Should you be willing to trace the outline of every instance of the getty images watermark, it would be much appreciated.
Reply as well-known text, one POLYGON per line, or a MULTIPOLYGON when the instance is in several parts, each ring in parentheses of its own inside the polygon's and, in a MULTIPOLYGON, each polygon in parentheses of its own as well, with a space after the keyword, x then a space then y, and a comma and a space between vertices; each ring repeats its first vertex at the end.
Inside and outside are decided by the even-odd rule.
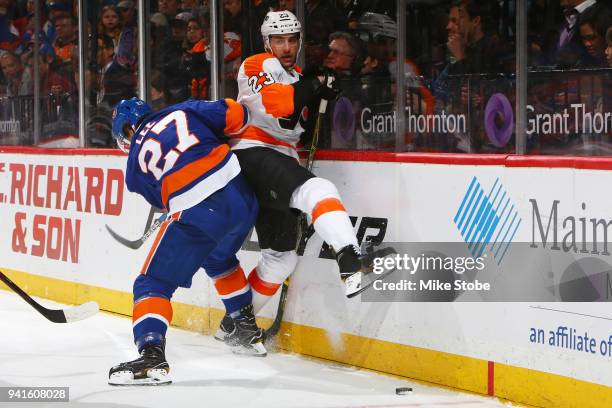
MULTIPOLYGON (((374 258, 373 267, 373 274, 382 275, 389 272, 395 273, 401 271, 408 273, 411 277, 429 271, 445 271, 459 275, 471 272, 482 272, 486 269, 485 257, 469 257, 463 256, 457 257, 421 254, 415 257, 404 254, 397 254, 385 257, 374 258)), ((463 291, 488 291, 492 288, 490 282, 470 281, 458 278, 450 282, 433 278, 420 278, 418 279, 382 280, 376 280, 373 285, 373 289, 377 291, 448 291, 452 290, 463 291)))
MULTIPOLYGON (((463 242, 385 242, 384 246, 394 250, 389 256, 373 259, 373 272, 364 278, 371 286, 363 292, 361 300, 365 302, 489 302, 559 302, 612 302, 612 253, 608 251, 596 254, 592 251, 581 251, 581 247, 565 251, 551 243, 515 242, 491 243, 463 242)), ((594 242, 585 248, 600 248, 609 247, 609 243, 594 242)))

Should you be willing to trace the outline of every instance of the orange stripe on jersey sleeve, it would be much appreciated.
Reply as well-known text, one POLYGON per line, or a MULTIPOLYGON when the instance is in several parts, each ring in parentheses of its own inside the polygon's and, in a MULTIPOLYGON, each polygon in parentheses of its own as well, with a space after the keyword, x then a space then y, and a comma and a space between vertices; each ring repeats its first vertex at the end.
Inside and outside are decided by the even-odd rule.
POLYGON ((272 79, 265 73, 263 65, 267 59, 275 58, 272 54, 266 53, 260 53, 246 59, 244 63, 244 73, 247 78, 257 77, 256 85, 261 87, 259 91, 262 97, 262 103, 267 113, 278 118, 290 115, 294 112, 294 90, 293 86, 270 81, 272 79))
POLYGON ((313 209, 312 214, 312 223, 316 222, 316 219, 326 213, 336 211, 347 211, 339 199, 335 198, 328 198, 322 200, 317 203, 313 209))
POLYGON ((214 281, 215 286, 219 295, 227 295, 242 289, 247 285, 247 281, 242 268, 239 265, 233 272, 228 275, 218 279, 214 281))
POLYGON ((267 282, 261 279, 258 275, 256 269, 253 269, 249 276, 248 281, 252 289, 253 290, 265 296, 273 296, 281 284, 279 283, 273 283, 267 282))
POLYGON ((263 63, 266 59, 275 57, 271 54, 267 53, 260 53, 247 58, 244 63, 244 72, 247 77, 253 76, 258 74, 263 71, 263 63))
POLYGON ((265 108, 267 113, 277 118, 279 118, 291 115, 294 111, 294 86, 277 83, 273 83, 264 87, 263 87, 260 93, 262 97, 262 103, 265 108))
POLYGON ((230 98, 225 99, 227 105, 226 118, 226 124, 224 132, 229 134, 234 133, 238 131, 244 126, 245 120, 244 109, 242 105, 230 98))
POLYGON ((161 192, 164 205, 168 206, 168 200, 170 195, 186 186, 222 162, 229 152, 229 146, 224 144, 215 148, 206 156, 186 165, 175 172, 165 177, 162 182, 161 192))
POLYGON ((157 314, 162 316, 170 323, 173 316, 173 312, 171 304, 169 300, 164 298, 158 297, 149 297, 151 298, 146 298, 140 301, 134 305, 132 320, 134 322, 142 317, 147 314, 157 314))

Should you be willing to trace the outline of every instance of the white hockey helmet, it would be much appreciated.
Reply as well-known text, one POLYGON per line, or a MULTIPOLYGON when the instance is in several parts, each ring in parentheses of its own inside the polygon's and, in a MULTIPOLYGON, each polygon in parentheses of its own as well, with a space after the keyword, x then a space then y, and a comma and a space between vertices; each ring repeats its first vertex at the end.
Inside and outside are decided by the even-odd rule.
POLYGON ((269 37, 272 35, 278 35, 298 33, 299 35, 299 41, 300 49, 302 43, 301 24, 295 15, 289 11, 285 10, 283 11, 271 11, 266 14, 264 21, 261 27, 261 31, 266 51, 271 52, 269 37))
POLYGON ((370 12, 365 12, 358 21, 360 29, 368 31, 374 39, 380 36, 383 36, 395 39, 397 38, 397 23, 389 16, 382 14, 370 12))

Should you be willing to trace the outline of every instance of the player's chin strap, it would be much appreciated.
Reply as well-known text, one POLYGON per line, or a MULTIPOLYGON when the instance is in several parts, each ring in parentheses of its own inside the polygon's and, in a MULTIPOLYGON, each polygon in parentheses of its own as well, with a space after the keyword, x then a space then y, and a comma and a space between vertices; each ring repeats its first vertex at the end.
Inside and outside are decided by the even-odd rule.
MULTIPOLYGON (((274 337, 278 332, 283 318, 290 280, 290 275, 282 284, 279 301, 275 318, 272 324, 266 331, 266 338, 274 337)), ((321 117, 326 113, 328 101, 325 99, 321 99, 313 133, 313 136, 307 160, 306 167, 309 171, 312 171, 313 166, 318 143, 321 123, 321 117)), ((305 250, 306 244, 300 245, 303 236, 308 227, 307 215, 302 212, 299 216, 296 249, 297 256, 302 256, 305 250)), ((324 86, 330 87, 333 82, 334 78, 326 75, 324 86)))

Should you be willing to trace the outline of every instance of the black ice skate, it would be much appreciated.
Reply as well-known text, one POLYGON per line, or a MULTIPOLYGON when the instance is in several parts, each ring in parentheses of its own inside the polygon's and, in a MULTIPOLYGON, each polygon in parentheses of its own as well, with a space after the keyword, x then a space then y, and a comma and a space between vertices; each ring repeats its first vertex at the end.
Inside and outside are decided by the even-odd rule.
POLYGON ((349 298, 356 296, 373 285, 375 281, 382 279, 396 270, 394 269, 385 271, 381 274, 374 274, 372 266, 375 258, 384 258, 397 252, 390 247, 375 250, 373 244, 369 241, 364 241, 361 251, 356 245, 348 245, 342 248, 336 255, 336 259, 339 266, 340 276, 345 284, 345 295, 349 298))
POLYGON ((235 327, 233 319, 226 313, 221 321, 220 326, 214 336, 215 339, 221 341, 225 341, 228 335, 232 333, 235 327))
POLYGON ((267 352, 263 343, 264 339, 264 331, 257 326, 252 305, 244 306, 240 311, 240 316, 233 319, 234 327, 232 332, 225 336, 225 343, 231 347, 233 353, 238 354, 265 357, 267 352))
POLYGON ((141 357, 133 361, 122 363, 110 369, 109 374, 109 384, 118 386, 131 385, 164 385, 172 382, 169 376, 169 366, 165 358, 163 346, 153 345, 145 345, 141 352, 141 357))

